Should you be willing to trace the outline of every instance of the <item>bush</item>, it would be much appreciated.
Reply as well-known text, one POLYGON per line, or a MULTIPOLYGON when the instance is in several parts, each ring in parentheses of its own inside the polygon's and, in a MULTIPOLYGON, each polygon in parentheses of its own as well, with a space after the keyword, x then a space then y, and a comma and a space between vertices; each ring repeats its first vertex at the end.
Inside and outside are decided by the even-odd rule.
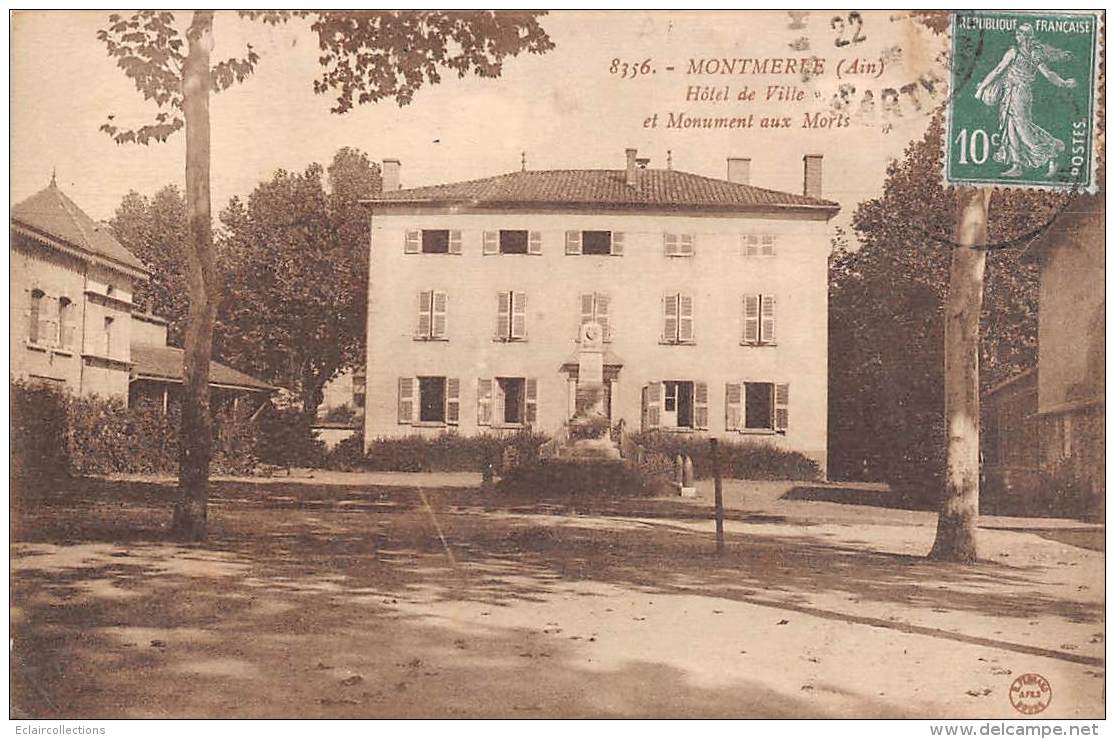
POLYGON ((50 389, 21 382, 12 382, 10 388, 10 423, 9 427, 11 474, 12 479, 43 479, 66 473, 65 436, 66 405, 64 396, 50 389))
POLYGON ((594 461, 551 459, 519 466, 507 472, 500 480, 496 490, 503 494, 540 499, 551 499, 573 503, 583 500, 602 500, 627 497, 644 497, 661 495, 669 491, 668 481, 655 474, 646 475, 638 465, 623 461, 601 460, 594 461))
MULTIPOLYGON (((784 450, 769 444, 747 441, 721 441, 719 445, 720 470, 722 477, 732 479, 763 480, 815 480, 820 478, 820 468, 814 460, 796 451, 784 450)), ((678 454, 690 457, 693 462, 695 476, 699 479, 712 478, 712 469, 710 445, 707 437, 652 431, 632 434, 632 441, 649 452, 660 454, 670 460, 674 460, 678 454)))
POLYGON ((504 436, 486 434, 474 436, 462 436, 455 434, 442 434, 436 437, 412 436, 373 439, 366 455, 362 453, 363 439, 359 433, 341 443, 326 457, 325 464, 330 469, 376 471, 430 472, 483 471, 490 464, 494 470, 501 471, 504 467, 530 463, 538 458, 539 447, 549 439, 545 435, 527 432, 504 436))
POLYGON ((346 404, 330 408, 321 416, 321 421, 328 423, 343 423, 355 426, 360 417, 357 411, 346 404))
POLYGON ((316 414, 297 408, 276 408, 270 405, 259 416, 256 440, 256 451, 261 462, 285 468, 298 467, 320 467, 325 459, 324 444, 315 438, 313 427, 316 414))

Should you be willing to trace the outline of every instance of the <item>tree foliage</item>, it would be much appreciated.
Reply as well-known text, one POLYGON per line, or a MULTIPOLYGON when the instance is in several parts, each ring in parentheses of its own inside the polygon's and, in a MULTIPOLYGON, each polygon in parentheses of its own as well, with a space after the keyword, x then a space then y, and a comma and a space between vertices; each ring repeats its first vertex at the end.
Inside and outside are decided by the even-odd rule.
MULTIPOLYGON (((958 193, 943 186, 941 172, 943 126, 939 117, 932 121, 924 138, 909 145, 902 160, 891 163, 881 196, 861 203, 852 220, 861 245, 857 250, 836 242, 830 269, 830 466, 833 476, 920 483, 935 489, 944 464, 943 391, 944 306, 949 287, 949 265, 958 193)), ((1031 191, 995 191, 990 208, 988 266, 981 322, 981 386, 987 388, 1036 363, 1037 331, 1037 269, 1020 261, 1022 250, 1052 224, 1073 196, 1031 191)))
POLYGON ((301 173, 278 171, 269 182, 259 184, 246 203, 235 197, 221 215, 224 231, 218 246, 228 296, 219 311, 216 332, 217 354, 234 366, 297 392, 306 411, 316 410, 321 401, 322 386, 340 370, 362 360, 367 286, 368 216, 358 201, 380 191, 379 168, 362 152, 347 148, 338 151, 327 171, 316 162, 301 173), (324 185, 328 174, 329 190, 324 185))
POLYGON ((167 185, 150 198, 132 190, 125 195, 109 223, 115 237, 151 270, 150 280, 137 283, 133 300, 140 309, 167 319, 169 343, 174 346, 182 346, 188 311, 188 297, 186 251, 188 236, 185 198, 175 185, 167 185))

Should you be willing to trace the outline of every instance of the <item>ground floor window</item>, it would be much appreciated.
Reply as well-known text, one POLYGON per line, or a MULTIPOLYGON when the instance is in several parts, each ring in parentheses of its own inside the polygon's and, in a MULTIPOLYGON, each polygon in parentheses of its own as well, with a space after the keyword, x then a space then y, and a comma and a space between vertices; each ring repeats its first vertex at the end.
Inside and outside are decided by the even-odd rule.
POLYGON ((497 377, 497 416, 504 424, 515 425, 524 423, 525 415, 525 378, 497 377))
POLYGON ((459 422, 459 379, 441 376, 399 377, 398 410, 398 423, 447 424, 452 425, 459 422))
POLYGON ((642 416, 644 429, 708 429, 708 385, 703 382, 687 380, 667 380, 649 383, 643 390, 643 411, 642 416))
POLYGON ((763 383, 751 382, 745 384, 745 401, 744 428, 748 430, 774 430, 773 397, 774 387, 773 383, 763 383))
POLYGON ((788 428, 789 402, 789 385, 766 382, 744 382, 741 389, 741 383, 728 383, 726 387, 726 429, 732 430, 737 428, 741 431, 776 432, 783 432, 788 428), (739 402, 742 395, 743 406, 741 415, 739 402))
POLYGON ((666 381, 664 384, 663 425, 668 427, 693 428, 693 405, 694 383, 690 381, 666 381))
POLYGON ((418 377, 419 401, 419 421, 445 423, 445 403, 446 377, 418 377))

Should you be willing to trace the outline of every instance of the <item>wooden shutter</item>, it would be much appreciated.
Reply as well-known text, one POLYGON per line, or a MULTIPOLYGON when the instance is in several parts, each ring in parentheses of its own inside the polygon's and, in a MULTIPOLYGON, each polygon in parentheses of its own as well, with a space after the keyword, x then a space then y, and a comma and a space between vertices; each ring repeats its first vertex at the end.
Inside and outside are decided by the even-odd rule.
POLYGON ((527 301, 525 293, 521 292, 513 292, 512 309, 513 307, 511 323, 510 337, 514 339, 526 339, 526 311, 527 301))
POLYGON ((525 413, 524 420, 527 425, 533 425, 537 423, 537 381, 534 377, 525 379, 525 413))
POLYGON ((613 232, 611 234, 611 255, 622 256, 624 252, 624 232, 613 232))
POLYGON ((602 293, 596 293, 594 296, 594 315, 595 321, 603 328, 603 341, 611 341, 611 330, 609 314, 610 312, 610 296, 602 293))
POLYGON ((443 292, 433 292, 432 321, 432 337, 437 338, 445 338, 447 334, 447 294, 443 292))
POLYGON ((697 429, 707 429, 709 425, 708 392, 708 388, 707 383, 701 382, 694 382, 694 427, 697 429))
POLYGON ((568 255, 576 255, 581 254, 582 248, 582 236, 581 231, 566 231, 565 236, 565 253, 568 255))
POLYGON ((741 251, 744 256, 756 256, 758 253, 758 236, 754 234, 743 234, 741 238, 741 251))
POLYGON ((660 413, 662 405, 663 383, 659 382, 650 382, 643 389, 642 425, 643 431, 657 429, 660 425, 660 413))
POLYGON ((446 398, 445 413, 446 423, 450 425, 458 425, 460 417, 460 379, 455 378, 446 378, 446 398))
POLYGON ((542 255, 542 234, 538 231, 530 231, 528 235, 528 253, 532 255, 542 255))
POLYGON ((398 385, 398 424, 409 424, 413 422, 415 403, 415 378, 411 377, 400 377, 398 385))
POLYGON ((773 234, 765 234, 761 236, 759 250, 759 254, 765 256, 773 256, 775 252, 775 240, 773 234))
POLYGON ((448 249, 450 254, 460 255, 462 252, 462 239, 460 230, 450 230, 448 237, 448 249))
POLYGON ((492 415, 493 421, 492 425, 501 426, 505 423, 506 411, 505 405, 506 399, 503 387, 497 378, 493 381, 492 388, 492 415))
POLYGON ((728 431, 737 431, 741 428, 742 410, 742 389, 740 383, 726 383, 725 388, 725 429, 728 431))
POLYGON ((756 344, 759 340, 759 310, 760 296, 756 295, 743 295, 743 343, 748 344, 756 344))
POLYGON ((433 291, 423 291, 418 294, 418 318, 416 335, 420 338, 429 338, 431 335, 432 321, 433 291))
POLYGON ((693 298, 689 295, 678 295, 678 302, 679 323, 678 334, 678 340, 681 342, 693 342, 694 335, 693 298))
POLYGON ((578 326, 578 337, 579 339, 581 326, 594 321, 594 293, 580 294, 580 320, 578 326))
POLYGON ((477 403, 477 424, 483 426, 490 426, 492 422, 492 394, 493 380, 489 378, 478 379, 477 403))
POLYGON ((497 295, 497 323, 496 338, 504 341, 510 338, 511 332, 510 322, 511 320, 511 305, 510 307, 511 296, 511 292, 499 292, 497 295))
POLYGON ((663 340, 666 342, 676 342, 678 338, 678 295, 668 295, 663 298, 663 340))
POLYGON ((490 231, 484 231, 482 238, 482 255, 494 255, 499 253, 498 236, 498 232, 490 231))
POLYGON ((407 254, 416 254, 421 252, 421 232, 416 230, 407 230, 405 234, 404 252, 407 254))
POLYGON ((788 384, 776 384, 774 387, 774 393, 775 421, 774 426, 777 431, 786 431, 788 427, 788 413, 789 395, 788 384))
POLYGON ((679 254, 678 241, 678 237, 676 234, 668 233, 664 233, 664 252, 667 257, 676 256, 679 254))
POLYGON ((776 335, 775 332, 775 300, 774 296, 764 295, 761 298, 761 325, 760 338, 763 344, 774 344, 776 335))
POLYGON ((692 256, 694 253, 694 238, 693 234, 681 234, 679 240, 678 253, 682 256, 692 256))

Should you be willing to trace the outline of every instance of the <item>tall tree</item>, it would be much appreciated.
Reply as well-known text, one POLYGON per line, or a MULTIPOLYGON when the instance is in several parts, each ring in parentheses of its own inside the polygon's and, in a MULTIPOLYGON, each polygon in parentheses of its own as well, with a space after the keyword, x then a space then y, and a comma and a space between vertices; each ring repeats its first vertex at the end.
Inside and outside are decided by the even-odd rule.
MULTIPOLYGON (((209 96, 245 80, 260 59, 250 44, 243 56, 212 64, 214 11, 194 11, 183 36, 173 12, 141 10, 125 17, 114 13, 98 34, 108 53, 143 96, 157 107, 153 122, 133 129, 121 128, 111 115, 101 128, 119 143, 163 141, 182 128, 186 129, 185 181, 189 237, 188 250, 189 318, 185 333, 185 392, 181 427, 180 492, 172 527, 182 538, 197 540, 206 538, 208 475, 212 433, 208 410, 208 374, 214 316, 219 296, 210 211, 209 96)), ((293 15, 311 18, 310 29, 317 37, 323 74, 314 83, 314 92, 336 94, 333 112, 342 113, 356 105, 393 97, 400 106, 408 103, 423 85, 440 83, 442 69, 462 77, 471 72, 483 77, 499 77, 504 59, 522 52, 543 53, 554 47, 534 12, 506 12, 382 11, 289 13, 273 11, 247 11, 240 16, 270 24, 286 23, 293 15)))
POLYGON ((219 248, 231 298, 223 303, 215 339, 222 357, 235 365, 299 393, 304 411, 313 413, 321 403, 323 386, 341 370, 362 361, 366 305, 369 219, 359 200, 376 194, 380 188, 379 170, 363 152, 346 148, 338 152, 329 168, 330 192, 324 190, 322 166, 313 163, 302 173, 277 172, 271 180, 258 186, 245 204, 235 198, 222 214, 225 235, 219 248))
POLYGON ((175 185, 168 185, 149 197, 131 191, 125 195, 109 223, 115 237, 131 252, 147 265, 151 272, 149 280, 139 283, 132 298, 141 309, 166 319, 168 323, 168 340, 171 345, 181 346, 188 312, 187 263, 186 253, 188 236, 185 200, 181 191, 175 185))

